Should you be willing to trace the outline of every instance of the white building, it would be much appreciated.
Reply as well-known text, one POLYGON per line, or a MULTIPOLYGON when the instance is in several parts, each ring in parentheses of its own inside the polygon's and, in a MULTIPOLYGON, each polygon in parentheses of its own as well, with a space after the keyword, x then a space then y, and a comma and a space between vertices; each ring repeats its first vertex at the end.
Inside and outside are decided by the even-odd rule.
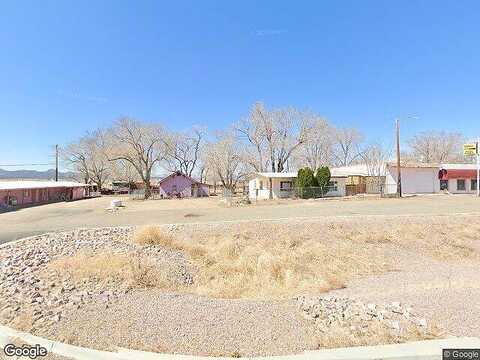
POLYGON ((439 185, 441 190, 445 190, 451 193, 476 193, 477 187, 477 170, 476 164, 442 164, 439 171, 439 185))
MULTIPOLYGON (((258 172, 249 182, 249 198, 252 200, 258 200, 288 198, 295 196, 295 183, 297 176, 297 172, 280 173, 266 172, 258 172)), ((346 180, 347 176, 341 174, 337 176, 334 171, 336 169, 332 169, 331 179, 328 193, 324 196, 345 196, 346 192, 346 180)))
MULTIPOLYGON (((476 164, 433 164, 411 163, 403 163, 401 166, 402 193, 407 194, 427 194, 438 193, 441 191, 447 191, 454 194, 465 193, 476 193, 476 164)), ((397 191, 397 167, 395 163, 390 163, 386 165, 387 172, 384 192, 387 194, 395 194, 397 191)))
MULTIPOLYGON (((408 163, 403 163, 401 166, 401 173, 402 193, 407 194, 421 194, 438 193, 440 190, 440 183, 438 178, 440 166, 436 164, 408 163)), ((397 194, 397 167, 396 163, 388 163, 386 166, 386 175, 384 193, 387 194, 397 194)))
MULTIPOLYGON (((472 194, 476 192, 476 164, 432 164, 405 162, 401 166, 402 194, 433 194, 445 191, 454 194, 472 194)), ((364 164, 331 169, 331 179, 330 190, 325 196, 344 196, 359 193, 378 193, 382 192, 387 195, 393 195, 397 193, 397 168, 396 163, 388 163, 378 171, 378 176, 372 176, 364 164), (357 178, 362 178, 366 180, 361 191, 352 193, 351 187, 355 187, 357 178), (374 185, 375 191, 371 191, 369 184, 372 179, 378 181, 374 185)), ((254 178, 249 181, 249 198, 253 200, 287 198, 295 197, 295 181, 297 177, 297 172, 279 173, 262 172, 255 174, 254 178)))

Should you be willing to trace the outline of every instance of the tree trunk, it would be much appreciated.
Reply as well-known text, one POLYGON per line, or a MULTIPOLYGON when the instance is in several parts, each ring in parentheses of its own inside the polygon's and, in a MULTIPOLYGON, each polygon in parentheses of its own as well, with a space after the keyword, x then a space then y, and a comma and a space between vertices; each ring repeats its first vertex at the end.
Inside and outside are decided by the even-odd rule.
POLYGON ((151 187, 150 180, 145 180, 144 183, 145 189, 145 193, 144 198, 147 199, 151 197, 151 187))
POLYGON ((277 172, 279 172, 279 173, 283 171, 284 169, 284 168, 283 164, 280 160, 277 165, 277 172))
POLYGON ((146 175, 144 179, 145 193, 145 199, 147 199, 151 197, 151 183, 150 179, 151 175, 150 176, 150 171, 147 171, 146 175))

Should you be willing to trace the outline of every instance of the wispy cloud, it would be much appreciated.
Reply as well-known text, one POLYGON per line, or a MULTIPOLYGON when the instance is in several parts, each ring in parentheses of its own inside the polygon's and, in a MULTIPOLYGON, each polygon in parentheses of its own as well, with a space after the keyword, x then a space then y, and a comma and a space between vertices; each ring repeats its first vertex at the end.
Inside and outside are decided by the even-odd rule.
POLYGON ((81 101, 97 103, 102 104, 108 102, 108 99, 105 97, 87 94, 85 93, 81 93, 77 91, 68 91, 60 90, 56 92, 60 96, 64 98, 68 98, 81 101))
POLYGON ((287 33, 287 30, 281 29, 260 29, 254 31, 254 35, 259 37, 276 36, 287 33))

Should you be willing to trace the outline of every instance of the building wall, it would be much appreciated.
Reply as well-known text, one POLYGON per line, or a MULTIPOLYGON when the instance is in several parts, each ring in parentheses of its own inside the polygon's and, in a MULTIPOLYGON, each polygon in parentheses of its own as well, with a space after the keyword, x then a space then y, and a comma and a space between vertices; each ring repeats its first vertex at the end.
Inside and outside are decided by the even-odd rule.
POLYGON ((461 194, 472 194, 476 193, 476 188, 472 190, 472 180, 477 180, 475 179, 471 179, 467 178, 462 180, 465 180, 465 190, 458 190, 457 187, 457 181, 462 179, 450 179, 448 181, 448 190, 450 193, 461 194))
POLYGON ((78 188, 73 188, 72 195, 72 200, 77 200, 82 199, 84 198, 86 193, 86 189, 83 187, 76 187, 78 188))
POLYGON ((15 197, 17 200, 17 205, 21 206, 39 204, 58 201, 70 200, 70 194, 71 196, 71 200, 77 200, 85 197, 85 188, 81 187, 68 188, 62 187, 57 188, 24 189, 6 190, 0 190, 0 206, 8 206, 8 197, 15 197))
POLYGON ((200 197, 209 196, 209 189, 207 184, 199 184, 194 182, 190 179, 182 175, 174 175, 169 177, 164 180, 159 184, 159 188, 160 196, 167 197, 165 198, 178 196, 181 197, 200 197), (196 184, 196 189, 192 195, 192 184, 196 184))
POLYGON ((331 197, 342 196, 346 196, 346 186, 347 178, 343 177, 339 177, 339 178, 332 177, 331 180, 337 182, 337 190, 335 191, 329 191, 326 195, 326 196, 331 197))
MULTIPOLYGON (((253 179, 249 181, 249 198, 253 200, 266 200, 270 198, 270 183, 268 178, 260 177, 253 179)), ((272 178, 272 195, 273 199, 287 198, 291 198, 295 195, 295 191, 293 189, 290 191, 281 190, 280 183, 284 181, 290 181, 294 183, 292 185, 294 188, 295 178, 272 178)), ((331 178, 331 181, 337 181, 337 190, 333 191, 329 191, 325 196, 330 197, 341 196, 345 196, 346 192, 346 178, 343 177, 339 178, 331 178)))
MULTIPOLYGON (((270 198, 270 182, 268 178, 258 177, 260 178, 255 178, 249 181, 249 199, 265 200, 270 198)), ((272 196, 274 199, 285 198, 291 198, 294 194, 294 190, 286 191, 280 189, 280 183, 284 181, 289 181, 294 182, 295 179, 289 178, 272 178, 272 196)))
MULTIPOLYGON (((409 194, 419 194, 438 193, 440 190, 440 183, 438 176, 439 168, 427 168, 414 167, 410 168, 401 168, 402 188, 402 193, 409 194)), ((390 165, 387 169, 387 173, 384 192, 388 194, 392 194, 396 193, 397 175, 396 167, 390 165)))

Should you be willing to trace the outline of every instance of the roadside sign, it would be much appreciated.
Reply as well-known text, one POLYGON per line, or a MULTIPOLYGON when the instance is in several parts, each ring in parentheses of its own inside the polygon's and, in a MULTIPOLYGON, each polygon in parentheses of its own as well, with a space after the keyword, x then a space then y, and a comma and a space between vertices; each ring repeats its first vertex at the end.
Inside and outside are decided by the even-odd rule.
POLYGON ((478 143, 472 143, 468 144, 464 144, 463 147, 463 152, 465 156, 474 155, 478 155, 478 143))

